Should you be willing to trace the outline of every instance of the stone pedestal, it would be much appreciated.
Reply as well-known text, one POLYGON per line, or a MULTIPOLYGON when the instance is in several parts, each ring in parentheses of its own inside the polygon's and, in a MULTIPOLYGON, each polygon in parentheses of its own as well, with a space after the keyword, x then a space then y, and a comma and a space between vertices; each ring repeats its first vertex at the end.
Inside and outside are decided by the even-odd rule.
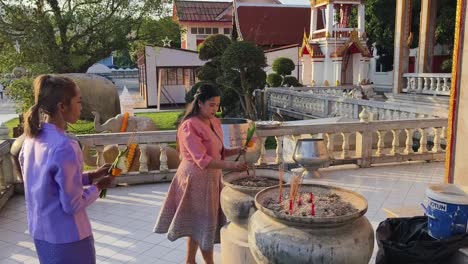
POLYGON ((221 230, 221 263, 226 264, 256 264, 256 263, 250 251, 248 244, 248 233, 246 228, 235 224, 231 222, 224 226, 221 230))

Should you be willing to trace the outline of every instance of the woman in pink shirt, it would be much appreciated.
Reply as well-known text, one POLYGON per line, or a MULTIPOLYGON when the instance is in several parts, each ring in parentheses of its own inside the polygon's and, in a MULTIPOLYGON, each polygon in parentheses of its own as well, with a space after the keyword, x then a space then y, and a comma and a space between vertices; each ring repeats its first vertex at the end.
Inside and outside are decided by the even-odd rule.
POLYGON ((188 237, 186 263, 195 263, 195 257, 199 246, 206 263, 213 263, 213 244, 219 241, 219 229, 224 223, 224 217, 220 208, 221 177, 222 169, 237 170, 247 170, 247 165, 243 162, 224 161, 224 157, 238 154, 241 149, 225 149, 223 145, 223 135, 220 122, 215 116, 220 104, 220 96, 216 88, 210 85, 202 85, 194 96, 194 100, 185 115, 177 133, 178 145, 182 159, 168 192, 167 197, 159 215, 154 232, 159 233, 168 233, 168 239, 173 241, 181 237, 188 237))
POLYGON ((26 136, 19 158, 21 168, 24 179, 29 231, 33 239, 40 262, 50 264, 89 264, 96 263, 94 243, 90 222, 84 209, 98 198, 101 189, 108 188, 113 178, 109 176, 100 178, 108 173, 109 165, 103 166, 96 171, 83 174, 83 163, 82 154, 78 143, 67 136, 65 132, 68 123, 74 123, 79 119, 81 110, 81 97, 79 87, 69 78, 48 75, 43 75, 36 78, 34 82, 35 103, 26 114, 24 128, 26 136), (98 179, 96 183, 92 183, 94 179, 98 179), (83 187, 90 184, 89 188, 83 187))

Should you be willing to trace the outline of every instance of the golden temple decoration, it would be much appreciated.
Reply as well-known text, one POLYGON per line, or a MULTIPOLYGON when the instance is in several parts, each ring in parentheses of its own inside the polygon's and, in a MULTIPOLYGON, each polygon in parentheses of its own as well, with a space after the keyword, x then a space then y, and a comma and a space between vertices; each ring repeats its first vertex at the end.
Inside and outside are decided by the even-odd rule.
POLYGON ((365 57, 371 57, 371 54, 367 46, 363 45, 360 40, 358 32, 354 30, 350 32, 350 36, 347 42, 340 46, 338 50, 331 54, 331 57, 343 57, 346 51, 354 44, 358 49, 364 58, 365 57))
POLYGON ((324 82, 324 86, 328 87, 329 85, 330 87, 328 80, 325 80, 324 82))
POLYGON ((312 57, 314 52, 313 51, 312 47, 310 45, 309 40, 307 36, 305 31, 304 30, 303 40, 301 48, 299 50, 299 57, 302 57, 303 55, 304 49, 307 49, 308 52, 311 57, 312 57))
POLYGON ((453 148, 452 144, 456 143, 453 137, 453 133, 452 129, 456 120, 454 120, 455 114, 457 110, 457 105, 456 105, 458 93, 460 88, 459 85, 459 79, 460 77, 459 72, 460 68, 459 61, 459 54, 461 45, 459 37, 461 33, 461 24, 464 24, 466 17, 464 10, 466 4, 466 0, 457 0, 457 8, 455 21, 454 42, 452 65, 452 79, 450 93, 449 105, 447 133, 447 141, 445 165, 445 183, 453 183, 453 171, 452 164, 455 158, 453 154, 453 148))
MULTIPOLYGON (((341 1, 331 0, 310 0, 311 6, 312 8, 315 7, 324 5, 336 2, 340 2, 341 1)), ((346 3, 352 2, 353 3, 360 4, 364 4, 365 2, 365 0, 346 0, 346 3)))

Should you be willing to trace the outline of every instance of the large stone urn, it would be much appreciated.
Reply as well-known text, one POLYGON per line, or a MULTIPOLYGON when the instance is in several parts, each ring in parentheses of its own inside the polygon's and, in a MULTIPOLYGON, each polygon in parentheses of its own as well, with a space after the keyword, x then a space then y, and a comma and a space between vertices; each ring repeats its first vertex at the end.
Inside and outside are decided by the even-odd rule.
MULTIPOLYGON (((369 221, 364 215, 367 210, 367 200, 360 194, 341 188, 315 184, 302 184, 300 191, 317 193, 326 192, 335 193, 355 207, 357 211, 346 215, 334 217, 313 217, 293 216, 268 209, 262 205, 269 199, 277 199, 279 192, 279 186, 269 187, 259 192, 255 198, 255 204, 258 209, 250 218, 248 230, 248 242, 253 256, 258 263, 312 263, 316 264, 323 263, 334 263, 361 264, 368 263, 372 255, 374 244, 374 231, 369 221)), ((289 186, 285 186, 283 193, 289 193, 289 186)))
MULTIPOLYGON (((221 193, 221 206, 224 213, 230 222, 221 229, 221 256, 223 264, 256 264, 250 252, 247 239, 248 235, 247 229, 250 216, 256 211, 254 200, 255 195, 266 187, 248 187, 232 184, 235 180, 247 177, 246 172, 231 172, 224 174, 222 180, 224 187, 221 193)), ((275 180, 279 179, 278 170, 268 169, 256 169, 256 176, 267 177, 275 180)), ((286 181, 290 176, 290 172, 285 172, 283 180, 286 181)))
MULTIPOLYGON (((226 148, 239 148, 244 146, 247 136, 247 132, 249 127, 253 125, 251 120, 239 118, 224 118, 220 119, 223 132, 223 143, 226 148)), ((260 140, 256 140, 256 135, 254 135, 254 139, 251 141, 255 144, 247 149, 246 158, 247 163, 256 163, 260 156, 261 146, 260 140)), ((233 160, 237 157, 233 156, 226 159, 233 160)))

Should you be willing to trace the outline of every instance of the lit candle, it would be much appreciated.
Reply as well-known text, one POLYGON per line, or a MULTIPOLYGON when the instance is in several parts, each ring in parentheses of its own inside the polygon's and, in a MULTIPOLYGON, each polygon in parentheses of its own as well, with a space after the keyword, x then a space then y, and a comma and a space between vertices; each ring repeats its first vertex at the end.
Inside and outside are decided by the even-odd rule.
POLYGON ((312 193, 310 193, 311 210, 311 215, 314 216, 315 216, 315 211, 314 198, 312 193))
POLYGON ((282 187, 284 172, 284 165, 282 162, 279 166, 279 203, 282 203, 282 187))
POLYGON ((289 201, 289 210, 291 216, 293 213, 293 201, 291 198, 289 201))

